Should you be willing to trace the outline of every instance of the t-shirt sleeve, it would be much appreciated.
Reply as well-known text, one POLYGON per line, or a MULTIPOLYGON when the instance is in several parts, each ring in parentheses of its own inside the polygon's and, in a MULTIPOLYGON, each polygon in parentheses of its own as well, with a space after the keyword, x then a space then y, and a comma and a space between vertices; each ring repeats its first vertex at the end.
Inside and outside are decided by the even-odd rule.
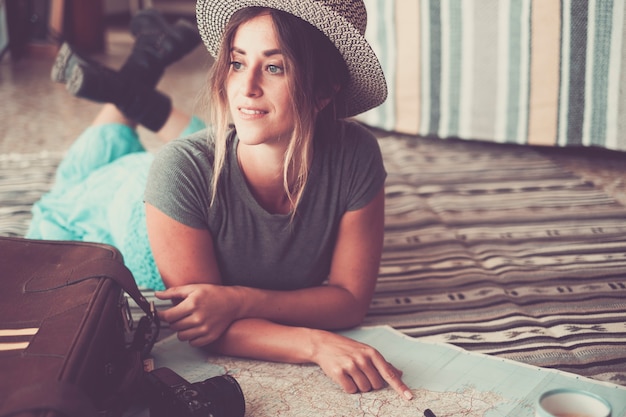
POLYGON ((344 160, 344 176, 347 180, 346 189, 346 211, 354 211, 363 208, 372 201, 384 185, 387 174, 384 165, 382 155, 378 141, 372 133, 364 127, 355 123, 351 123, 347 126, 346 133, 347 137, 344 160))
POLYGON ((173 140, 158 151, 149 172, 144 196, 144 200, 173 219, 192 228, 207 229, 208 225, 206 209, 210 201, 211 188, 212 162, 209 158, 209 153, 201 147, 205 146, 206 139, 198 135, 188 138, 173 140))

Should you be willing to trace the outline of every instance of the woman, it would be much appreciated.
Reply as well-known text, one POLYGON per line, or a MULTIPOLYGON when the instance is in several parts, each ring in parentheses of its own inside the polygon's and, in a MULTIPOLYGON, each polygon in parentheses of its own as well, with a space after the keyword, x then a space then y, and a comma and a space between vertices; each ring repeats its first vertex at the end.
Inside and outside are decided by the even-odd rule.
MULTIPOLYGON (((159 314, 184 341, 224 354, 293 363, 314 362, 347 392, 363 392, 383 387, 387 383, 407 399, 413 395, 400 379, 401 372, 388 363, 375 349, 328 331, 358 325, 366 314, 375 286, 382 247, 384 215, 384 168, 376 139, 359 125, 340 120, 381 104, 386 94, 384 79, 377 60, 363 38, 366 16, 362 1, 255 2, 258 7, 247 7, 251 2, 200 0, 197 5, 199 30, 206 46, 217 57, 210 76, 211 108, 211 129, 168 143, 151 164, 145 194, 147 231, 154 260, 167 290, 156 293, 159 298, 172 300, 175 305, 159 314)), ((162 130, 185 125, 171 116, 162 124, 153 122, 155 112, 149 112, 150 125, 162 130)), ((144 123, 117 102, 123 116, 144 123)), ((79 76, 69 86, 84 84, 79 76)))

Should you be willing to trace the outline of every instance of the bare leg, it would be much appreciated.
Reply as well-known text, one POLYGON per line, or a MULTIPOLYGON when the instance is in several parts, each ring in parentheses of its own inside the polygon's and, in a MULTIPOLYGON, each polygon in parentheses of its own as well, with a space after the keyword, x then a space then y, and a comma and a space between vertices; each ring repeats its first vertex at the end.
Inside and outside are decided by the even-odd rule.
POLYGON ((157 133, 158 136, 162 141, 167 142, 180 137, 180 136, 189 124, 191 120, 191 116, 184 112, 175 108, 173 108, 167 120, 161 129, 157 133))
POLYGON ((118 124, 123 124, 133 128, 136 127, 136 123, 126 117, 115 105, 109 103, 105 103, 102 107, 100 111, 92 122, 92 126, 96 126, 115 123, 118 124))
MULTIPOLYGON (((191 116, 180 110, 173 108, 167 120, 161 129, 157 133, 157 135, 164 143, 180 137, 181 134, 190 123, 191 116)), ((123 124, 135 128, 137 124, 125 116, 115 105, 107 103, 102 108, 93 121, 91 126, 96 126, 114 123, 117 124, 123 124)))

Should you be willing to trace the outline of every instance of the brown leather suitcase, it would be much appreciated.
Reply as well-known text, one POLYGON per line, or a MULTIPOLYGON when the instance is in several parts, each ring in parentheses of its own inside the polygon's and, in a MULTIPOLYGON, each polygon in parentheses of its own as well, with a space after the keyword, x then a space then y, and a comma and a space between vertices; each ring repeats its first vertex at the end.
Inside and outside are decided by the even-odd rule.
POLYGON ((62 242, 0 237, 0 416, 81 417, 121 415, 139 388, 143 367, 142 357, 148 353, 158 334, 158 319, 150 305, 140 293, 130 272, 123 263, 121 254, 113 246, 78 242, 62 242), (125 293, 130 295, 146 314, 137 326, 133 326, 125 293))

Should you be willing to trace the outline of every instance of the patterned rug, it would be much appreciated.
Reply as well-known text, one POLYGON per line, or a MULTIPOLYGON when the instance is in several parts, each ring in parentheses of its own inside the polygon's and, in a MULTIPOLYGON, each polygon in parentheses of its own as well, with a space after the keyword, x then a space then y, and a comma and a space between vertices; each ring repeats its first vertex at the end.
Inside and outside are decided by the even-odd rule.
POLYGON ((29 154, 0 154, 0 235, 20 237, 25 235, 31 218, 31 205, 50 189, 53 183, 56 169, 61 160, 63 154, 58 152, 54 153, 42 152, 29 154))
MULTIPOLYGON (((424 138, 394 138, 380 139, 388 171, 385 249, 376 293, 365 325, 388 324, 414 337, 451 343, 465 348, 540 366, 555 368, 626 386, 626 209, 599 189, 557 166, 551 161, 528 147, 424 138)), ((22 236, 28 227, 30 205, 50 187, 61 154, 0 155, 0 235, 22 236)))
POLYGON ((387 214, 385 248, 377 292, 365 324, 389 324, 411 336, 451 343, 466 348, 544 367, 550 367, 626 385, 626 209, 602 191, 563 170, 531 148, 473 142, 410 138, 380 140, 389 174, 387 185, 387 214))

